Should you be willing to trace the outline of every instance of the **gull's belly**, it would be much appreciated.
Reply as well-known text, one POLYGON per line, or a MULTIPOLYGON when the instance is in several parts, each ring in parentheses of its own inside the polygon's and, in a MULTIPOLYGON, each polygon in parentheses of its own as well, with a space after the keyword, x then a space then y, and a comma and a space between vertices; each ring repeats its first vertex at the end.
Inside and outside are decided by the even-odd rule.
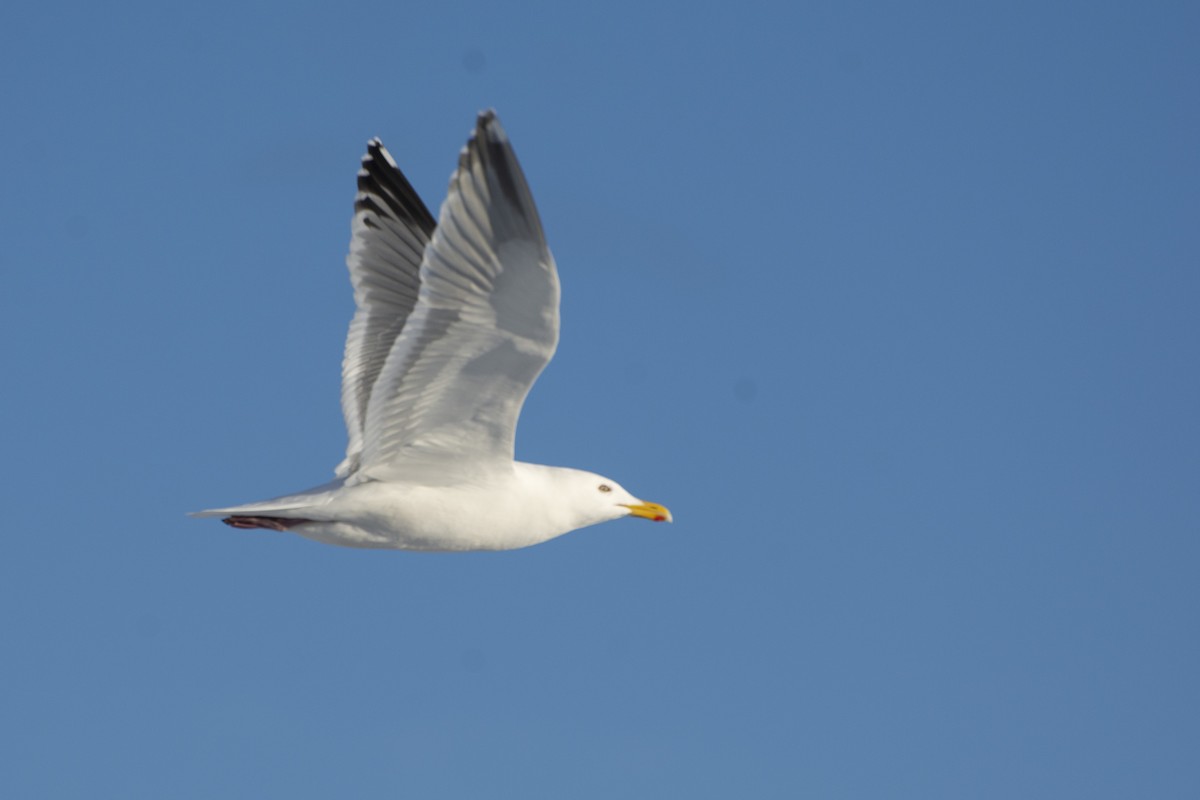
POLYGON ((519 548, 543 541, 555 535, 521 497, 513 486, 423 486, 401 483, 370 482, 343 489, 322 510, 323 520, 303 524, 291 529, 309 538, 345 546, 437 551, 496 550, 519 548))

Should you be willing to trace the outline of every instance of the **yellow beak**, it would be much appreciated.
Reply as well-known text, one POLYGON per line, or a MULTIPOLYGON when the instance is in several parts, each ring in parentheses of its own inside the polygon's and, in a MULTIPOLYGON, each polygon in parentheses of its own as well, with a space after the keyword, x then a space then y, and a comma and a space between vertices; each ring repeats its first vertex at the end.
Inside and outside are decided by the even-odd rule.
POLYGON ((630 515, 648 519, 658 522, 673 522, 671 512, 664 506, 655 503, 645 502, 640 502, 633 504, 621 504, 630 509, 630 515))

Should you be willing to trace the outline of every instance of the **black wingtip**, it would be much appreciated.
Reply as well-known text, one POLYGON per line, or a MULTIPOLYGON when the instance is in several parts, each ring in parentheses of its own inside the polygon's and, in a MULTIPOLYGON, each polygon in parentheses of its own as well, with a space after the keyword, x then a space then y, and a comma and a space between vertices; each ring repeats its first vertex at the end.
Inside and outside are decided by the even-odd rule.
POLYGON ((480 139, 490 142, 500 142, 507 141, 507 136, 494 108, 489 108, 478 113, 475 136, 480 139))
POLYGON ((394 161, 379 137, 374 137, 367 142, 367 151, 363 156, 361 160, 365 169, 371 161, 382 161, 393 168, 397 168, 394 161))
MULTIPOLYGON (((388 206, 392 215, 398 219, 416 224, 427 236, 432 234, 436 221, 377 136, 368 141, 366 154, 362 158, 357 181, 358 192, 355 203, 355 213, 365 211, 377 214, 384 214, 380 201, 388 206)), ((368 221, 368 226, 374 224, 368 221)))
POLYGON ((478 113, 475 129, 460 152, 458 169, 452 178, 451 185, 460 180, 462 175, 471 173, 473 164, 480 165, 492 186, 491 191, 494 197, 503 196, 507 201, 509 215, 522 221, 523 234, 538 240, 544 240, 539 216, 524 175, 510 141, 500 122, 495 109, 489 108, 478 113))

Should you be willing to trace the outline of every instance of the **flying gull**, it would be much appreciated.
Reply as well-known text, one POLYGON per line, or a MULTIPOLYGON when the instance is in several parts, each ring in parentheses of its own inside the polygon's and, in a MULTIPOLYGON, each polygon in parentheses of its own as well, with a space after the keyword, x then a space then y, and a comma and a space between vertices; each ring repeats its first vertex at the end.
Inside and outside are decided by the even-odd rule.
POLYGON ((671 522, 667 507, 638 499, 610 478, 580 470, 514 461, 514 431, 526 394, 555 351, 559 333, 559 282, 532 196, 509 141, 493 110, 479 114, 474 133, 463 150, 436 222, 378 138, 370 142, 359 173, 348 265, 357 307, 349 329, 342 369, 342 405, 349 437, 346 455, 329 484, 275 499, 199 512, 194 516, 219 516, 232 527, 291 531, 314 540, 343 546, 449 551, 514 549, 536 544, 586 526, 626 516, 671 522))

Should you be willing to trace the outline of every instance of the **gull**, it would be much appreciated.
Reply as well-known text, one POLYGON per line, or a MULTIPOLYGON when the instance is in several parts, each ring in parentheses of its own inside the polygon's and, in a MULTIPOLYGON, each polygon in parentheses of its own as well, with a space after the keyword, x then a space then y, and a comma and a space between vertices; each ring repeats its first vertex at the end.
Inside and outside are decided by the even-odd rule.
POLYGON ((233 527, 289 531, 324 543, 356 547, 444 551, 503 550, 535 545, 579 528, 627 516, 671 522, 671 514, 664 506, 638 499, 612 479, 582 470, 526 463, 514 460, 515 427, 526 395, 556 349, 559 333, 559 281, 534 202, 510 142, 493 110, 479 113, 474 132, 462 150, 438 219, 434 219, 379 139, 370 141, 358 175, 348 266, 357 308, 350 325, 343 358, 341 403, 348 433, 346 454, 331 483, 266 501, 196 512, 193 516, 218 516, 233 527))

